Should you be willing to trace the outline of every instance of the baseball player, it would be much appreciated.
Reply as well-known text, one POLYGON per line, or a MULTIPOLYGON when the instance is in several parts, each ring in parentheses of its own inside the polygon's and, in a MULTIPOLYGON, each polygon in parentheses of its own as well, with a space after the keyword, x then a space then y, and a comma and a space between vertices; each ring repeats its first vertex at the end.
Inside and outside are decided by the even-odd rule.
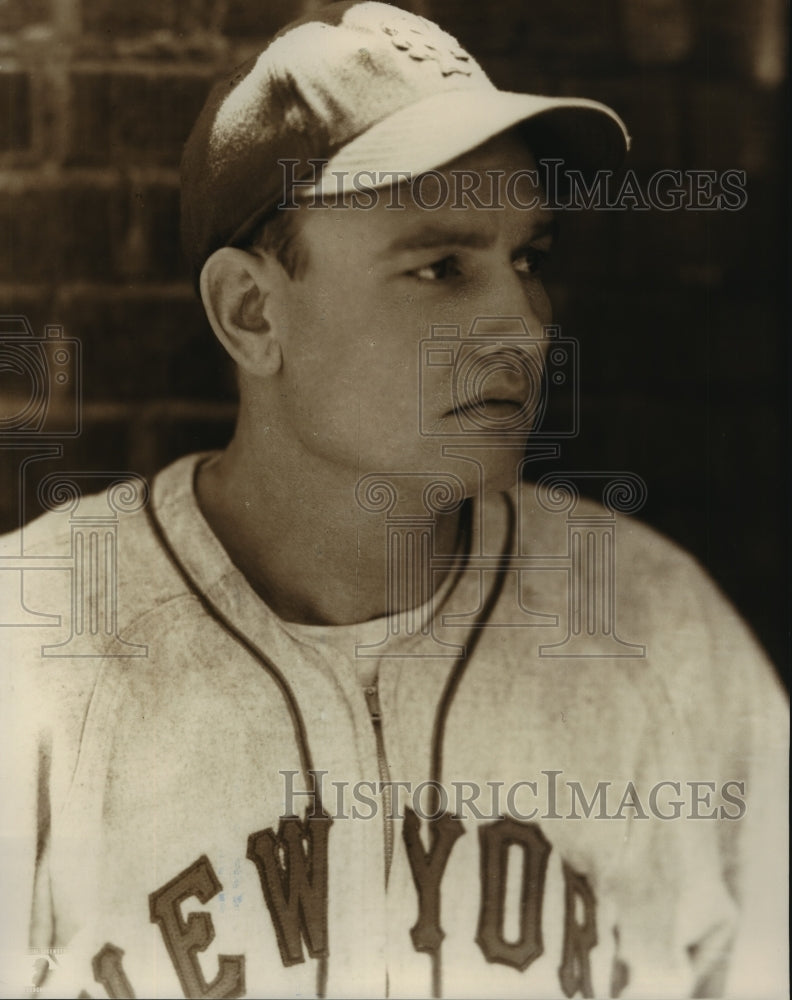
POLYGON ((626 127, 611 109, 591 101, 499 92, 468 53, 436 25, 384 3, 333 4, 290 26, 213 91, 185 148, 182 177, 184 242, 212 328, 236 364, 241 398, 236 433, 225 452, 186 456, 156 476, 149 495, 131 483, 69 501, 5 541, 7 600, 51 617, 40 627, 3 628, 7 791, 4 801, 4 990, 62 997, 583 997, 782 996, 785 988, 785 705, 772 671, 736 613, 691 559, 648 528, 618 513, 641 483, 605 483, 602 505, 578 497, 575 482, 522 483, 524 444, 546 442, 536 387, 546 371, 562 371, 572 347, 554 327, 541 273, 559 221, 539 167, 550 156, 581 172, 617 168, 628 146, 626 127))

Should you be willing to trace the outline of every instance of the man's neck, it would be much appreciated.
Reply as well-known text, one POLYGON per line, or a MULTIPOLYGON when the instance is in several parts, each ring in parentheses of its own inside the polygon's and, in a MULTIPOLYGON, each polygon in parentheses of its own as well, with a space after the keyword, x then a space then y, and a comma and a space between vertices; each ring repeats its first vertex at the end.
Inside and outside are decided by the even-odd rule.
MULTIPOLYGON (((278 462, 276 450, 255 462, 236 437, 225 452, 199 468, 196 486, 198 502, 205 517, 232 560, 258 594, 284 620, 308 624, 346 625, 402 611, 414 604, 422 587, 388 593, 388 527, 385 513, 366 511, 356 498, 356 479, 314 468, 308 455, 298 461, 278 462)), ((458 548, 459 510, 433 518, 434 555, 451 555, 458 548)), ((438 588, 444 579, 420 561, 432 555, 415 546, 411 555, 413 579, 425 579, 427 587, 438 588)))

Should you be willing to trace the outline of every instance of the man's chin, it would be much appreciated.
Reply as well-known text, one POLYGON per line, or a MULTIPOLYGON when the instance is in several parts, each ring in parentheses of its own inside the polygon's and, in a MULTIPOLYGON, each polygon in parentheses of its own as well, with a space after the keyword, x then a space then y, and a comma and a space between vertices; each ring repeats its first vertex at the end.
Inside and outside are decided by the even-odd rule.
POLYGON ((507 467, 498 466, 487 471, 488 474, 484 476, 483 489, 483 493, 498 493, 509 490, 517 483, 519 476, 519 472, 520 460, 522 456, 522 449, 515 455, 515 460, 507 467))
POLYGON ((525 448, 523 441, 516 440, 498 445, 479 447, 466 446, 462 441, 449 448, 446 454, 449 463, 448 470, 460 478, 464 483, 466 495, 474 498, 484 493, 499 493, 512 488, 518 482, 525 448))

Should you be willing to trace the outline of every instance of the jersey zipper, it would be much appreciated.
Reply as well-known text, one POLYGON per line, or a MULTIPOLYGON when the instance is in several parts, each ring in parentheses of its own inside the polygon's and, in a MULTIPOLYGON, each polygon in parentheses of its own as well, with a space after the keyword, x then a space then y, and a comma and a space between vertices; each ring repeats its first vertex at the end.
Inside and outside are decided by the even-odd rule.
POLYGON ((392 789, 390 783, 389 769, 385 752, 382 722, 382 714, 377 686, 369 686, 364 689, 366 700, 376 739, 377 757, 380 780, 382 784, 382 802, 384 826, 384 842, 385 884, 387 887, 392 860, 393 848, 392 789))

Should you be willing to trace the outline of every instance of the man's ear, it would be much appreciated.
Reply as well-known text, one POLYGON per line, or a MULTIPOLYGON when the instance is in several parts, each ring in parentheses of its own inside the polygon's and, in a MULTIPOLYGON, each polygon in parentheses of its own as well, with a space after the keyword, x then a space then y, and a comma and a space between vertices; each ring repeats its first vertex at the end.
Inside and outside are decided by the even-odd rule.
POLYGON ((276 285, 275 262, 266 256, 253 254, 236 248, 224 247, 214 252, 204 264, 200 278, 201 297, 210 323, 216 335, 239 368, 253 375, 264 376, 275 374, 279 369, 282 361, 280 346, 271 322, 271 293, 276 285))

